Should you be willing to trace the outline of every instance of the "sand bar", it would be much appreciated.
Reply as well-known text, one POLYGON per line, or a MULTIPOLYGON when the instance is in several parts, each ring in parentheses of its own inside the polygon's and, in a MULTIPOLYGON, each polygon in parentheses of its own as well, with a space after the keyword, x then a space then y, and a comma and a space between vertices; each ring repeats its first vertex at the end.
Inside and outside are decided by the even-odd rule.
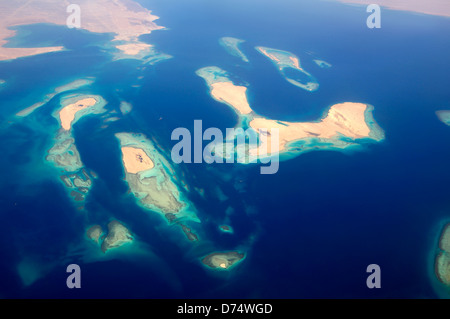
POLYGON ((58 87, 54 89, 52 93, 47 94, 43 100, 32 105, 16 113, 16 116, 20 117, 24 117, 29 115, 33 112, 47 103, 56 95, 70 90, 75 90, 81 87, 92 84, 95 81, 91 78, 86 78, 82 79, 78 79, 74 81, 64 85, 58 87))

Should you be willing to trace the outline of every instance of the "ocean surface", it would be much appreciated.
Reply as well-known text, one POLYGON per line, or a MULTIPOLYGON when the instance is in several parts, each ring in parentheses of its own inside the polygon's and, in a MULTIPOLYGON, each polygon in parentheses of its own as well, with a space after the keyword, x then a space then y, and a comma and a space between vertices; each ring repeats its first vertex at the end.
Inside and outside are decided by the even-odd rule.
POLYGON ((112 37, 48 25, 19 28, 14 44, 45 45, 63 45, 69 50, 0 63, 0 78, 7 82, 0 90, 0 226, 0 298, 433 298, 450 296, 434 276, 434 260, 440 230, 450 219, 450 128, 436 119, 435 110, 450 109, 449 77, 450 63, 450 19, 382 9, 382 28, 375 30, 366 28, 367 8, 324 1, 275 1, 139 0, 141 4, 161 18, 156 23, 167 28, 142 37, 159 51, 172 55, 172 59, 145 67, 137 60, 112 61, 110 53, 102 48, 112 37), (179 126, 193 130, 194 120, 201 119, 204 127, 233 128, 238 118, 230 108, 212 99, 203 80, 195 74, 195 70, 212 64, 226 70, 248 86, 249 103, 258 114, 278 120, 316 121, 329 106, 343 102, 359 102, 373 105, 375 119, 385 133, 386 139, 349 152, 324 151, 310 152, 280 163, 279 172, 273 175, 260 175, 259 165, 221 164, 181 164, 174 167, 192 190, 186 196, 196 206, 202 225, 191 224, 202 240, 197 244, 189 243, 179 230, 167 225, 162 218, 139 207, 128 191, 123 172, 118 141, 113 137, 116 132, 139 132, 155 138, 168 155, 175 142, 170 139, 171 132, 179 126), (15 113, 41 100, 56 87, 82 77, 95 77, 96 82, 75 92, 101 95, 108 103, 107 110, 118 110, 121 100, 133 104, 132 112, 103 130, 101 116, 89 116, 74 124, 74 136, 84 165, 99 175, 85 203, 85 211, 78 211, 59 178, 59 171, 44 160, 59 123, 50 115, 59 105, 59 95, 24 119, 15 118, 15 113), (123 221, 136 237, 136 244, 102 257, 86 240, 84 232, 88 225, 99 223, 105 226, 110 218, 123 221), (288 83, 268 59, 255 50, 254 46, 264 46, 292 52, 299 57, 302 67, 316 78, 320 85, 316 92, 307 92, 288 83), (246 259, 229 271, 211 271, 202 266, 198 257, 216 251, 236 249, 246 251, 246 259), (247 40, 241 46, 250 63, 228 54, 217 42, 224 35, 247 40), (78 263, 82 269, 81 289, 67 289, 66 265, 78 263), (381 268, 381 289, 367 289, 368 264, 378 264, 381 268), (234 234, 220 233, 217 226, 223 223, 232 225, 234 234), (312 59, 321 59, 333 65, 328 69, 319 68, 312 59), (202 197, 194 188, 205 190, 202 197))

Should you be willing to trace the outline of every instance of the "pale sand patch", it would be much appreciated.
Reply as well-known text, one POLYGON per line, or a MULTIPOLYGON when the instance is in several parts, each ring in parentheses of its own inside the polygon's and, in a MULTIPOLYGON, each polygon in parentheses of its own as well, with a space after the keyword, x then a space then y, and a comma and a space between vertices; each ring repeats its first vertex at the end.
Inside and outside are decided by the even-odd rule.
POLYGON ((450 225, 446 225, 446 226, 441 235, 439 243, 439 247, 440 249, 450 253, 450 225))
POLYGON ((408 11, 421 13, 440 16, 450 17, 450 4, 448 0, 379 0, 375 1, 371 0, 337 0, 337 1, 345 3, 361 4, 368 5, 374 3, 388 8, 394 10, 408 11))
POLYGON ((202 263, 207 266, 214 269, 220 268, 223 269, 229 269, 234 265, 240 262, 245 256, 243 253, 241 253, 233 251, 234 252, 213 253, 206 256, 202 259, 202 263))
POLYGON ((91 226, 86 232, 87 237, 97 243, 99 243, 101 235, 102 235, 103 231, 101 226, 99 225, 93 225, 95 226, 91 226))
POLYGON ((143 149, 125 146, 121 148, 122 152, 122 158, 125 168, 127 172, 135 174, 139 172, 151 169, 154 167, 154 163, 145 152, 143 149))
POLYGON ((232 107, 241 114, 247 114, 253 112, 248 103, 246 94, 247 88, 243 86, 237 86, 230 82, 216 82, 211 85, 211 94, 217 101, 226 103, 232 107))
POLYGON ((441 252, 436 259, 435 263, 435 271, 436 275, 441 282, 447 285, 450 285, 450 260, 449 256, 447 252, 441 252))
POLYGON ((289 58, 292 62, 293 66, 298 69, 302 70, 301 66, 300 68, 299 59, 296 57, 290 56, 289 58))
MULTIPOLYGON (((370 129, 366 123, 365 118, 365 113, 367 105, 360 103, 348 102, 334 105, 329 110, 327 116, 318 122, 289 122, 279 121, 262 118, 255 118, 248 124, 259 133, 261 129, 266 129, 270 132, 271 129, 275 128, 279 130, 279 152, 284 151, 287 143, 297 140, 314 137, 327 139, 338 136, 340 134, 355 139, 369 137, 370 129)), ((259 148, 250 150, 251 155, 263 155, 270 154, 271 137, 269 133, 266 140, 262 139, 259 148)))
POLYGON ((258 50, 265 55, 270 59, 277 62, 281 62, 281 60, 276 56, 270 53, 268 53, 266 49, 262 47, 257 47, 258 50))
POLYGON ((152 45, 144 43, 128 43, 130 44, 116 45, 115 47, 123 52, 124 54, 129 55, 137 55, 142 51, 144 51, 149 49, 153 46, 152 45))
POLYGON ((449 224, 447 224, 441 234, 439 241, 439 247, 442 251, 437 257, 435 261, 435 271, 436 275, 440 281, 447 285, 450 285, 450 260, 449 256, 450 252, 450 228, 449 224))
POLYGON ((219 39, 219 44, 223 46, 226 50, 229 53, 234 56, 236 56, 240 58, 245 62, 249 62, 249 61, 246 55, 241 51, 239 47, 241 43, 244 43, 245 41, 241 39, 230 37, 221 37, 223 38, 219 39))
POLYGON ((75 103, 68 105, 62 109, 59 113, 61 125, 64 130, 70 130, 71 128, 71 124, 74 119, 77 112, 87 108, 96 104, 97 103, 96 99, 92 98, 87 98, 75 102, 75 103))
POLYGON ((102 251, 105 252, 110 249, 119 247, 127 243, 132 242, 133 239, 129 230, 123 225, 119 222, 113 219, 108 225, 108 234, 105 238, 101 246, 102 251))
POLYGON ((130 111, 131 113, 132 108, 132 104, 124 101, 121 101, 120 106, 120 110, 123 115, 125 115, 129 113, 130 111))

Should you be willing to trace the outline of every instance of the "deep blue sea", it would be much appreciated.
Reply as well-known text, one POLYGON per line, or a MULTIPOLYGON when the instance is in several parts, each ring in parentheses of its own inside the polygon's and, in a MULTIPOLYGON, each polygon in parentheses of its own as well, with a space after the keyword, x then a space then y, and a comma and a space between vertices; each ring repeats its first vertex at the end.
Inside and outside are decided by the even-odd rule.
POLYGON ((435 110, 450 109, 449 73, 450 69, 450 20, 446 18, 382 9, 382 29, 366 28, 366 7, 344 5, 330 1, 262 0, 241 1, 175 0, 139 0, 160 18, 157 23, 167 28, 141 38, 174 58, 145 68, 136 60, 113 61, 109 53, 99 47, 111 40, 110 36, 46 25, 19 28, 14 44, 63 45, 70 50, 0 63, 0 78, 8 82, 0 91, 0 208, 0 298, 433 298, 450 296, 434 276, 434 260, 439 234, 444 224, 450 220, 450 128, 436 119, 435 110), (194 120, 201 119, 204 127, 230 128, 236 126, 237 117, 231 109, 211 98, 203 79, 194 74, 197 69, 213 65, 227 70, 248 86, 249 103, 258 114, 278 120, 316 121, 330 105, 349 101, 374 105, 374 118, 385 132, 386 139, 351 152, 322 151, 310 152, 280 163, 279 172, 273 175, 260 175, 259 165, 219 164, 174 164, 177 173, 184 178, 192 191, 186 194, 196 207, 202 224, 192 226, 202 240, 197 244, 188 243, 179 230, 167 225, 162 218, 140 208, 127 192, 118 142, 113 135, 118 132, 139 132, 155 138, 167 153, 175 143, 170 138, 172 130, 178 127, 193 129, 194 120), (51 114, 59 105, 59 95, 25 119, 16 119, 13 114, 39 101, 55 87, 85 76, 96 77, 95 84, 75 91, 101 95, 108 101, 107 110, 118 110, 120 100, 133 103, 133 112, 103 130, 101 116, 85 117, 74 125, 74 136, 84 164, 99 175, 86 201, 86 211, 78 211, 58 178, 58 171, 44 161, 58 124, 51 114), (116 218, 129 226, 140 245, 136 251, 94 261, 86 257, 89 247, 84 236, 85 226, 96 223, 106 224, 110 218, 116 218), (288 83, 268 59, 255 50, 254 46, 264 46, 292 52, 300 58, 302 67, 316 78, 321 86, 316 92, 307 92, 288 83), (228 272, 211 271, 200 265, 199 256, 215 251, 245 249, 247 259, 228 272), (251 62, 246 63, 228 54, 217 42, 224 35, 247 40, 240 46, 251 62), (66 288, 66 265, 78 263, 82 270, 82 289, 66 288), (381 266, 381 289, 368 289, 366 268, 370 263, 381 266), (26 285, 17 271, 20 267, 33 275, 32 284, 26 285), (227 221, 235 230, 232 235, 219 232, 217 226, 227 221), (322 59, 333 65, 328 69, 320 69, 312 59, 322 59), (193 189, 205 189, 204 198, 193 189))

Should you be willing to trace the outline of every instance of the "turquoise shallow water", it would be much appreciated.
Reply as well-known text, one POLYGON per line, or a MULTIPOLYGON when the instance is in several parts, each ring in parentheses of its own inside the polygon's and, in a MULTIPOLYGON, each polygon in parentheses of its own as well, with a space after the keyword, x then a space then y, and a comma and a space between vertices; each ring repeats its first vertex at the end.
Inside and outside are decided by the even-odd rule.
POLYGON ((291 1, 255 3, 212 3, 202 0, 190 1, 139 1, 161 18, 158 23, 169 28, 142 38, 174 58, 143 70, 137 61, 126 60, 111 62, 111 57, 96 46, 110 38, 48 26, 28 28, 34 37, 23 35, 18 43, 62 43, 73 50, 1 63, 0 77, 8 82, 0 91, 1 176, 0 193, 2 232, 0 236, 2 256, 0 297, 80 297, 193 298, 197 297, 276 298, 353 298, 394 297, 431 298, 446 295, 433 277, 433 260, 440 228, 450 215, 449 185, 450 129, 437 120, 434 112, 439 109, 450 109, 448 89, 448 19, 384 10, 382 30, 365 29, 366 9, 325 2, 291 1), (118 143, 113 133, 135 131, 154 137, 167 153, 173 144, 169 135, 175 127, 193 128, 194 119, 202 119, 204 127, 232 128, 238 119, 229 108, 212 100, 202 79, 194 74, 196 69, 214 64, 233 73, 238 81, 248 84, 250 105, 260 114, 276 119, 302 121, 317 120, 329 105, 345 101, 368 103, 375 106, 374 117, 386 134, 386 141, 351 152, 311 152, 281 163, 276 175, 260 175, 258 166, 185 164, 174 167, 179 175, 183 174, 189 187, 206 189, 204 198, 193 190, 187 195, 197 208, 202 224, 193 226, 203 241, 196 246, 186 242, 182 233, 137 206, 124 181, 118 143), (99 175, 85 203, 87 213, 77 211, 58 178, 59 172, 44 162, 44 157, 58 124, 50 115, 58 106, 60 95, 25 119, 17 120, 11 115, 39 100, 56 87, 85 76, 96 77, 95 84, 76 92, 102 95, 108 103, 107 110, 119 109, 120 100, 132 102, 133 112, 103 130, 101 116, 86 117, 75 124, 73 133, 84 164, 99 175), (113 259, 100 257, 82 236, 87 224, 105 223, 116 217, 130 227, 139 244, 113 259), (319 91, 309 93, 286 82, 272 64, 253 48, 259 45, 290 51, 300 58, 302 66, 320 82, 319 91), (221 249, 243 249, 248 252, 246 260, 231 272, 209 272, 200 265, 197 257, 221 249), (65 265, 74 262, 82 266, 83 289, 76 291, 65 288, 65 265), (250 64, 230 55, 217 42, 224 35, 247 40, 241 46, 250 64), (382 289, 370 291, 365 285, 367 264, 378 263, 382 270, 382 289), (233 226, 233 235, 219 232, 216 225, 227 222, 233 226), (22 269, 33 284, 24 288, 17 269, 22 269), (329 69, 321 69, 313 61, 317 57, 334 65, 329 69))

